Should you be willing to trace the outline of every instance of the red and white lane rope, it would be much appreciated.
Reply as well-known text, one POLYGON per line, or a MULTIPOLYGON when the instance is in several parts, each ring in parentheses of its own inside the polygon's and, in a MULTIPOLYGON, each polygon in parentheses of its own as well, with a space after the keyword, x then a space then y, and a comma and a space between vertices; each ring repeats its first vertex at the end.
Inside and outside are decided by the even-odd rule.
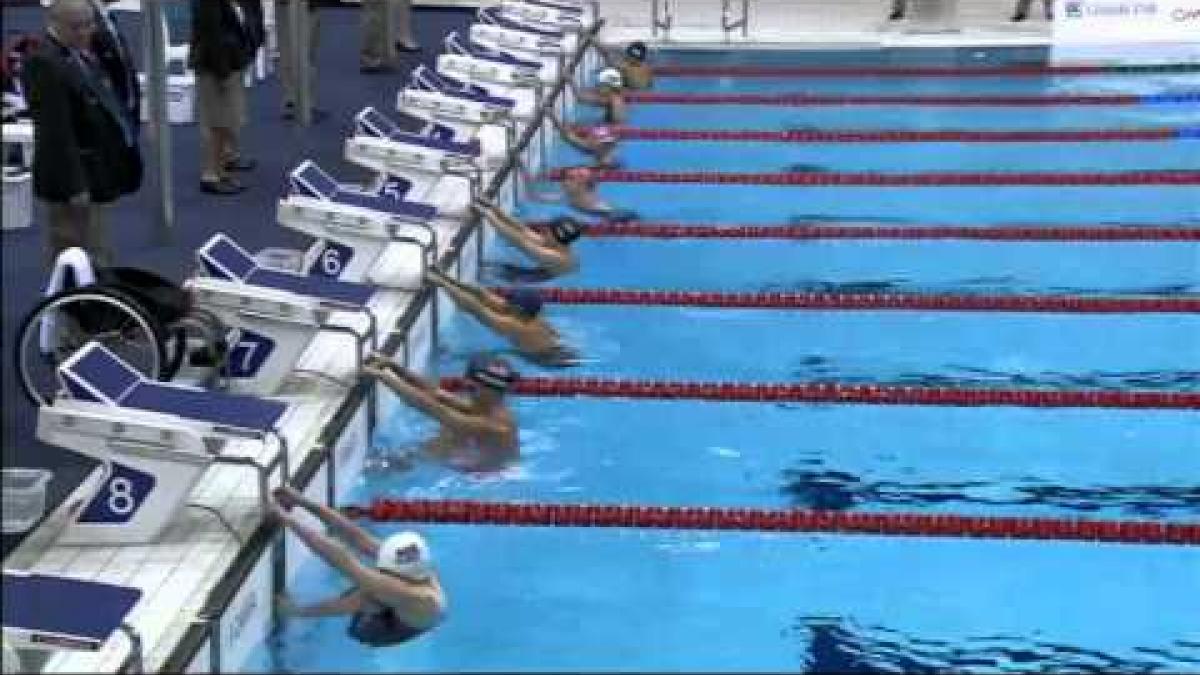
POLYGON ((903 225, 859 224, 831 225, 817 222, 785 225, 715 224, 691 224, 660 222, 633 222, 621 223, 599 222, 588 225, 587 236, 608 238, 631 237, 667 239, 743 239, 747 240, 776 239, 789 240, 862 239, 930 240, 951 239, 1022 242, 1193 242, 1200 241, 1200 227, 1183 227, 1148 225, 1110 226, 1010 225, 975 226, 935 225, 903 225))
POLYGON ((901 130, 835 129, 765 130, 644 128, 630 127, 609 127, 618 138, 629 140, 652 141, 708 141, 802 143, 914 143, 937 142, 976 143, 1021 142, 1116 142, 1177 140, 1182 132, 1174 128, 1117 129, 1007 130, 901 130))
MULTIPOLYGON (((889 186, 902 187, 925 186, 1106 186, 1129 185, 1200 185, 1200 170, 1153 170, 1110 172, 981 172, 863 173, 813 172, 740 173, 711 171, 661 171, 605 170, 596 169, 590 173, 595 180, 604 182, 743 185, 772 186, 889 186)), ((545 174, 550 180, 562 180, 566 170, 559 168, 545 174)))
MULTIPOLYGON (((974 407, 979 406, 1006 406, 1056 408, 1103 408, 1200 410, 1200 392, 1120 390, 1062 390, 995 388, 971 388, 823 382, 805 383, 757 383, 606 379, 589 377, 577 378, 521 377, 509 391, 523 396, 627 398, 665 400, 703 400, 723 402, 819 403, 974 407)), ((461 377, 450 377, 441 379, 441 386, 449 390, 462 390, 465 383, 461 377)))
POLYGON ((788 77, 953 77, 997 77, 1067 75, 1147 74, 1193 72, 1200 69, 1196 64, 1143 65, 1129 66, 1061 66, 1038 64, 1021 64, 997 66, 906 66, 854 67, 806 66, 740 66, 661 64, 654 67, 655 75, 662 77, 753 77, 771 78, 788 77))
POLYGON ((881 293, 767 292, 737 292, 681 291, 539 287, 538 291, 543 301, 564 304, 665 306, 758 309, 982 311, 1073 313, 1200 313, 1200 297, 1091 297, 1087 296, 881 293))
POLYGON ((842 511, 581 504, 542 504, 456 500, 400 500, 376 499, 370 505, 342 507, 347 516, 382 522, 440 523, 567 527, 618 527, 625 528, 819 533, 1001 539, 1077 541, 1167 545, 1200 545, 1200 523, 1168 523, 1139 521, 975 516, 939 514, 871 513, 842 511))
MULTIPOLYGON (((1144 105, 1149 102, 1146 96, 1127 94, 1061 94, 1017 95, 901 94, 889 95, 777 93, 711 93, 638 91, 626 93, 626 101, 637 104, 707 105, 766 105, 778 107, 841 106, 863 105, 950 106, 1037 107, 1044 106, 1111 106, 1144 105)), ((1179 102, 1187 102, 1189 94, 1181 94, 1179 102)))

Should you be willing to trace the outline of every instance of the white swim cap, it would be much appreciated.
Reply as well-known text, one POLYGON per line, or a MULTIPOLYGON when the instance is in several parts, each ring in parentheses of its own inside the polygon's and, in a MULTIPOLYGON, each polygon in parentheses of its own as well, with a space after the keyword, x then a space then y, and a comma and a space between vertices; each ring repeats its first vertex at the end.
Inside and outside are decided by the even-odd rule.
POLYGON ((614 88, 619 88, 623 87, 623 77, 617 69, 609 67, 600 71, 596 79, 600 85, 607 86, 614 88))
POLYGON ((424 581, 432 576, 432 562, 428 545, 420 534, 410 531, 406 531, 389 536, 381 543, 376 566, 381 570, 405 578, 424 581))

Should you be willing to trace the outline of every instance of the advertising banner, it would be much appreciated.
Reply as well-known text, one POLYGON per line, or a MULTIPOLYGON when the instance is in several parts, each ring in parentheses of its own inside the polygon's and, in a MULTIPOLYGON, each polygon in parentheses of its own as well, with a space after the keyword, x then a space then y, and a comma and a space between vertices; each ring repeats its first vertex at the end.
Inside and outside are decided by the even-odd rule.
POLYGON ((1053 28, 1053 59, 1058 62, 1079 62, 1125 64, 1148 63, 1200 63, 1200 0, 1056 0, 1053 28))

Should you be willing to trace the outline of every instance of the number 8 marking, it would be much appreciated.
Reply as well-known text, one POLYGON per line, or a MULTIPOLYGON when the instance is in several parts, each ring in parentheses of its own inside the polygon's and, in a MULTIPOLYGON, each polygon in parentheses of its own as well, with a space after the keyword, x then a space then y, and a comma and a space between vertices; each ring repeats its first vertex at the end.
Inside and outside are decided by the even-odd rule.
POLYGON ((133 512, 136 507, 134 496, 132 490, 133 486, 130 480, 124 477, 117 477, 112 480, 109 485, 109 497, 107 501, 108 510, 117 515, 127 515, 133 512))

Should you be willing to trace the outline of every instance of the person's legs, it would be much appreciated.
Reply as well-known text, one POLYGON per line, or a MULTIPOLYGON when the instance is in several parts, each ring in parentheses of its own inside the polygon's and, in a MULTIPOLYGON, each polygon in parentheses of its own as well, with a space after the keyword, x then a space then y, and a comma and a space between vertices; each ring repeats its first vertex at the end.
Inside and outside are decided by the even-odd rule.
POLYGON ((1027 17, 1029 9, 1031 5, 1031 0, 1017 0, 1012 19, 1012 21, 1024 21, 1027 17))
POLYGON ((413 31, 411 0, 395 0, 396 9, 395 16, 396 23, 395 28, 396 48, 408 51, 416 51, 420 48, 413 31))
POLYGON ((906 10, 906 0, 892 0, 891 12, 889 16, 889 20, 898 20, 903 18, 906 10))
POLYGON ((386 44, 386 36, 385 23, 387 18, 388 0, 363 0, 360 12, 360 22, 362 41, 360 57, 360 66, 365 69, 379 69, 392 65, 391 46, 386 44))
POLYGON ((228 83, 228 111, 229 115, 225 138, 221 150, 221 158, 223 171, 227 173, 231 171, 247 171, 253 169, 256 163, 252 160, 243 157, 240 144, 241 133, 246 121, 246 88, 243 81, 244 72, 240 71, 230 76, 228 83))
POLYGON ((294 105, 296 98, 295 61, 293 49, 291 11, 290 3, 279 3, 276 7, 276 25, 277 41, 279 52, 279 74, 283 95, 283 106, 287 108, 294 105))
MULTIPOLYGON (((320 27, 319 22, 320 12, 313 8, 309 8, 307 13, 308 23, 308 66, 307 71, 310 102, 313 108, 317 109, 317 84, 318 80, 317 73, 317 66, 319 54, 319 45, 320 27)), ((304 7, 309 7, 306 2, 304 7)))
POLYGON ((87 206, 74 206, 64 203, 52 203, 46 202, 46 226, 45 252, 48 263, 52 266, 61 251, 73 247, 88 249, 86 232, 87 224, 87 206))
POLYGON ((109 236, 108 228, 104 205, 94 203, 85 207, 86 215, 86 243, 85 247, 92 259, 93 265, 100 267, 111 266, 114 262, 113 250, 109 236))

